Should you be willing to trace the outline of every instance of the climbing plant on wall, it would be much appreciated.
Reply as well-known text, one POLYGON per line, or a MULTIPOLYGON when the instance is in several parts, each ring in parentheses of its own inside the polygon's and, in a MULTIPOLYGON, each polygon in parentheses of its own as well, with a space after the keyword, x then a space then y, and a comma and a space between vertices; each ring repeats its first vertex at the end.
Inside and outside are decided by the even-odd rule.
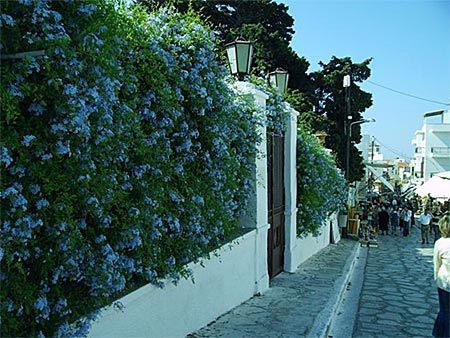
POLYGON ((344 205, 347 198, 347 190, 346 181, 342 173, 337 167, 333 158, 319 142, 315 136, 299 128, 297 140, 297 205, 298 209, 297 220, 297 235, 300 236, 311 234, 315 236, 319 234, 323 225, 326 220, 332 213, 337 211, 344 205))
POLYGON ((239 213, 245 210, 245 202, 251 184, 256 145, 260 137, 255 130, 257 115, 229 86, 224 66, 219 62, 214 36, 193 13, 181 14, 165 9, 149 14, 144 10, 107 0, 58 1, 44 0, 19 0, 2 3, 1 26, 1 52, 4 57, 1 64, 1 138, 0 143, 1 193, 1 336, 84 336, 99 308, 135 286, 148 282, 162 286, 162 279, 190 276, 185 264, 204 256, 236 232, 239 213))

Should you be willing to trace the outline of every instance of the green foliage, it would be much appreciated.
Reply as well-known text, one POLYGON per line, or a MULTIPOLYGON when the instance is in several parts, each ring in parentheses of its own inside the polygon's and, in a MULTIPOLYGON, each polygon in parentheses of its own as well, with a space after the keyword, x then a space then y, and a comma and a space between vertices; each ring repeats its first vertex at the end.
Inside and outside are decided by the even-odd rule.
POLYGON ((322 227, 328 216, 337 211, 344 205, 347 198, 347 191, 345 178, 337 167, 332 157, 319 143, 316 137, 299 128, 297 142, 297 203, 298 210, 297 219, 297 234, 302 237, 308 234, 319 235, 322 227))
POLYGON ((193 10, 201 16, 204 22, 208 22, 218 34, 219 38, 223 44, 233 41, 238 37, 242 37, 253 42, 255 47, 255 53, 252 68, 252 74, 263 77, 268 72, 280 67, 290 72, 289 89, 298 89, 304 91, 312 90, 310 77, 306 74, 309 64, 306 59, 298 56, 290 46, 294 31, 293 26, 294 20, 288 12, 288 7, 284 4, 271 0, 219 0, 215 1, 205 0, 137 0, 150 8, 156 8, 169 2, 179 10, 183 12, 193 10))
POLYGON ((165 9, 149 14, 142 10, 106 0, 87 0, 72 2, 23 0, 2 3, 2 54, 13 54, 44 49, 45 55, 6 60, 1 63, 0 163, 2 172, 0 189, 2 221, 1 226, 1 336, 86 336, 90 321, 98 315, 98 309, 133 287, 149 282, 161 286, 164 278, 176 280, 190 275, 185 264, 208 255, 210 251, 233 236, 238 227, 239 214, 245 209, 248 192, 251 188, 256 145, 261 137, 256 133, 257 115, 230 87, 225 67, 219 63, 214 35, 200 24, 201 20, 192 13, 181 14, 165 9))
MULTIPOLYGON (((350 101, 352 121, 357 121, 361 120, 363 112, 372 105, 372 95, 360 89, 357 83, 366 80, 370 75, 370 70, 369 65, 372 59, 368 59, 360 63, 353 63, 350 57, 342 58, 333 57, 328 64, 320 63, 322 69, 312 74, 314 85, 316 89, 316 112, 319 114, 326 114, 326 119, 325 123, 319 123, 316 130, 320 130, 325 131, 328 135, 326 142, 326 146, 333 150, 340 168, 345 169, 346 159, 346 135, 344 132, 344 124, 347 117, 347 110, 345 100, 345 91, 342 84, 344 76, 350 74, 352 79, 350 90, 350 101)), ((360 154, 352 142, 350 144, 350 166, 349 181, 352 182, 361 179, 364 174, 362 159, 360 154)), ((361 136, 359 127, 356 125, 352 132, 352 141, 359 143, 361 136)))

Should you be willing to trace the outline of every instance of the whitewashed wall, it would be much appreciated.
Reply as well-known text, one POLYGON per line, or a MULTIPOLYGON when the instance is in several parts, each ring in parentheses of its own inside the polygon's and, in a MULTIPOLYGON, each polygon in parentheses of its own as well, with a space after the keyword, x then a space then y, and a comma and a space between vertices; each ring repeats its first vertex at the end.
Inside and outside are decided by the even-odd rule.
POLYGON ((165 288, 161 289, 151 285, 147 285, 126 296, 120 300, 124 306, 124 310, 120 311, 112 307, 105 310, 99 320, 94 322, 89 337, 184 337, 189 333, 206 325, 216 318, 254 295, 256 274, 255 257, 256 244, 257 240, 256 229, 238 239, 236 244, 224 246, 216 252, 220 256, 204 261, 204 268, 198 264, 190 264, 189 266, 193 271, 195 278, 195 284, 190 280, 181 280, 177 286, 169 283, 165 288))
POLYGON ((310 235, 304 238, 297 238, 296 223, 297 225, 297 189, 296 162, 297 153, 296 149, 297 145, 297 122, 298 112, 292 109, 290 121, 285 136, 285 190, 286 203, 285 218, 286 225, 285 238, 285 259, 284 270, 288 272, 294 272, 298 269, 299 265, 328 245, 332 242, 337 243, 340 239, 340 234, 336 214, 333 215, 323 224, 321 236, 315 237, 310 235))
POLYGON ((341 239, 337 219, 337 214, 333 214, 323 225, 321 235, 316 237, 309 235, 304 238, 296 238, 293 242, 291 247, 285 249, 290 252, 288 254, 291 258, 291 262, 290 266, 286 266, 286 271, 291 272, 295 272, 299 266, 309 258, 331 243, 337 243, 341 239))

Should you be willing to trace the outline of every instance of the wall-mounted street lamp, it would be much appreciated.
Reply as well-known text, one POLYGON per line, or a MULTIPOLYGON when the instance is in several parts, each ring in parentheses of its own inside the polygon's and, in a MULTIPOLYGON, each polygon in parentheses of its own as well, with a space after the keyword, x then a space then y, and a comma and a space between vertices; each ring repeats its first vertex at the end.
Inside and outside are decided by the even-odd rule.
POLYGON ((358 121, 352 122, 349 125, 347 135, 347 140, 346 159, 346 171, 347 179, 349 179, 349 168, 350 148, 350 144, 352 133, 352 129, 354 125, 359 124, 375 122, 377 121, 373 118, 365 118, 367 119, 362 119, 358 121))
POLYGON ((242 81, 246 75, 250 74, 250 68, 252 63, 253 55, 254 48, 252 43, 239 37, 232 42, 225 45, 226 50, 231 74, 238 77, 238 79, 242 81))
POLYGON ((277 68, 275 71, 271 72, 268 74, 268 78, 269 84, 277 89, 281 94, 285 93, 287 90, 289 77, 289 73, 285 70, 281 68, 277 68))

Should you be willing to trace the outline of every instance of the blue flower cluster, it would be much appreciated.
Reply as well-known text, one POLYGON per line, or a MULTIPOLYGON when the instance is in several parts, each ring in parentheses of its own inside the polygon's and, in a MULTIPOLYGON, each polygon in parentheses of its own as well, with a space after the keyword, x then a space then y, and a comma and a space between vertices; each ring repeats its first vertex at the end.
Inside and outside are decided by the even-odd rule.
POLYGON ((268 99, 266 101, 266 108, 264 112, 259 112, 262 113, 264 117, 263 122, 267 129, 274 133, 278 135, 282 135, 286 130, 287 124, 290 118, 290 111, 287 107, 285 102, 280 94, 276 88, 270 85, 265 81, 263 79, 252 76, 250 79, 251 82, 255 84, 268 95, 268 99))
POLYGON ((320 144, 316 137, 307 133, 299 128, 297 140, 297 205, 298 209, 297 220, 297 234, 300 236, 305 236, 309 234, 316 236, 320 234, 323 223, 332 213, 337 211, 344 206, 347 198, 347 190, 346 181, 339 169, 337 167, 332 157, 320 144))
POLYGON ((255 127, 260 122, 246 102, 232 91, 224 65, 218 59, 215 37, 193 13, 182 14, 166 9, 150 14, 138 7, 106 0, 53 1, 49 0, 21 0, 2 3, 0 50, 5 54, 25 53, 23 58, 2 61, 0 165, 2 172, 0 185, 1 215, 0 282, 1 336, 85 336, 99 309, 132 288, 148 282, 163 287, 162 279, 190 277, 185 263, 197 260, 234 235, 252 185, 252 173, 257 143, 260 139, 255 127), (44 49, 45 56, 26 52, 44 49))

